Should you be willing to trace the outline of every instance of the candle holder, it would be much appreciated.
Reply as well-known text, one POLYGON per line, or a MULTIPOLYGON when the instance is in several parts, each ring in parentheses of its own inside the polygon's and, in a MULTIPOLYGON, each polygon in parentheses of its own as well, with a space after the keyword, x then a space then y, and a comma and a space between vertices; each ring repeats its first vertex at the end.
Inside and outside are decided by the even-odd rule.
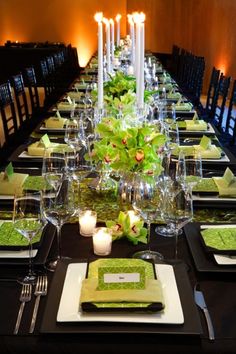
POLYGON ((80 233, 82 236, 89 237, 93 235, 96 225, 97 219, 97 215, 96 211, 88 210, 81 210, 79 214, 79 219, 80 233))
POLYGON ((100 228, 95 228, 93 235, 93 244, 94 254, 101 256, 105 256, 110 254, 111 253, 112 243, 112 237, 111 232, 108 228, 104 227, 98 227, 100 228))

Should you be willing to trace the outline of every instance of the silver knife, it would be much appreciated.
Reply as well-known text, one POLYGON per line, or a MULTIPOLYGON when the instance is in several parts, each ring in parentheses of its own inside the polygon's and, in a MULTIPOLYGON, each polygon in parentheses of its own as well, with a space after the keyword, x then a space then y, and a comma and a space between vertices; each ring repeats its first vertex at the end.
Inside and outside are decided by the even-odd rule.
POLYGON ((194 295, 195 303, 200 307, 203 312, 204 313, 207 324, 209 336, 209 340, 213 340, 215 339, 214 330, 210 315, 208 310, 206 304, 202 291, 198 290, 198 284, 196 284, 194 288, 194 295))

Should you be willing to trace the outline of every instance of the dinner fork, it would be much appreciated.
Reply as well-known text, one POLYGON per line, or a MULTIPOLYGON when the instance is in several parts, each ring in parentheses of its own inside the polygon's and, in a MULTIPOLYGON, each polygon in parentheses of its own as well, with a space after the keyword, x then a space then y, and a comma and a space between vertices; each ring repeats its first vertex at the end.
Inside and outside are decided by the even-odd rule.
POLYGON ((25 303, 30 301, 31 300, 32 286, 33 285, 29 284, 23 283, 21 292, 20 297, 20 299, 19 299, 21 303, 19 310, 15 327, 14 332, 14 334, 17 334, 18 332, 22 317, 23 311, 24 311, 25 303))
POLYGON ((36 297, 33 314, 32 317, 29 333, 33 333, 34 331, 36 321, 39 305, 40 300, 41 296, 46 296, 47 294, 48 280, 46 275, 42 275, 44 276, 39 276, 37 280, 37 284, 36 285, 34 294, 36 297))

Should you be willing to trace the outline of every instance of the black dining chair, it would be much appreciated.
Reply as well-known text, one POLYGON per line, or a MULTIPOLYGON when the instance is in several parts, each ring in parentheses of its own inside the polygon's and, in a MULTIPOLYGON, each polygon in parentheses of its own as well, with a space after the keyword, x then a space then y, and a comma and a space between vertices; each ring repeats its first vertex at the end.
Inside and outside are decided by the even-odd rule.
POLYGON ((214 125, 220 131, 224 123, 223 120, 225 109, 226 102, 228 95, 231 79, 231 77, 227 77, 222 74, 224 73, 221 73, 216 92, 213 102, 213 108, 211 112, 210 119, 214 125))
POLYGON ((234 153, 236 150, 236 99, 236 80, 234 80, 230 98, 228 110, 225 125, 221 127, 219 139, 223 145, 228 147, 232 150, 234 145, 234 153))
POLYGON ((23 129, 17 121, 17 116, 14 101, 12 89, 10 81, 5 82, 0 85, 0 113, 3 129, 4 135, 1 150, 1 154, 7 158, 18 146, 20 144, 24 142, 24 138, 23 129))
POLYGON ((31 121, 30 122, 31 117, 30 117, 28 105, 27 100, 24 83, 23 77, 21 73, 14 75, 11 78, 11 84, 13 88, 15 99, 17 109, 17 113, 19 124, 19 125, 23 130, 24 128, 26 134, 30 134, 29 133, 28 129, 30 129, 31 121))
POLYGON ((215 98, 217 91, 220 74, 220 70, 219 70, 214 67, 212 69, 211 76, 208 88, 206 102, 205 106, 201 103, 198 108, 199 114, 203 119, 210 120, 213 115, 214 114, 216 101, 215 98))
POLYGON ((23 74, 25 85, 27 87, 30 100, 30 114, 31 114, 38 117, 44 111, 40 104, 40 98, 37 80, 34 67, 33 66, 29 66, 24 69, 23 74))

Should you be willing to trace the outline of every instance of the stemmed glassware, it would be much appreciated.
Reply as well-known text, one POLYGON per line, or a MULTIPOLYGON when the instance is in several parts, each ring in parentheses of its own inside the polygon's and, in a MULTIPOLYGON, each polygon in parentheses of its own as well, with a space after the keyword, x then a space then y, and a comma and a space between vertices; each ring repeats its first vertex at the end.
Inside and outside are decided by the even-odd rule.
POLYGON ((22 282, 34 284, 36 281, 37 276, 36 275, 33 268, 33 259, 32 254, 33 250, 32 243, 34 237, 42 231, 46 223, 42 216, 41 202, 40 193, 29 193, 25 192, 23 195, 19 196, 16 195, 14 199, 13 224, 15 229, 28 240, 29 244, 29 265, 28 274, 18 281, 22 282))
POLYGON ((133 194, 133 199, 132 204, 133 208, 144 220, 147 224, 147 240, 149 247, 147 250, 137 252, 132 256, 135 258, 139 258, 149 260, 161 261, 164 257, 158 252, 151 250, 150 245, 150 234, 151 222, 157 219, 160 214, 160 193, 155 176, 149 176, 142 174, 136 176, 133 194))
POLYGON ((174 225, 175 239, 175 243, 174 258, 173 262, 176 263, 179 261, 178 256, 178 238, 179 230, 181 229, 188 223, 192 220, 193 216, 192 194, 188 187, 176 181, 174 181, 168 189, 168 197, 166 200, 165 211, 166 215, 166 219, 174 225))
POLYGON ((68 178, 64 178, 61 185, 59 189, 52 192, 42 191, 42 206, 43 214, 47 221, 51 223, 56 227, 57 233, 57 246, 58 250, 57 253, 56 258, 49 262, 47 268, 51 271, 55 271, 58 261, 62 259, 61 244, 61 229, 64 224, 74 215, 75 211, 75 195, 72 182, 68 178))
POLYGON ((180 152, 178 159, 177 167, 176 172, 176 178, 180 183, 185 184, 190 188, 191 194, 195 185, 196 186, 201 180, 203 176, 202 171, 202 162, 200 154, 195 157, 185 157, 184 153, 180 152))
POLYGON ((42 175, 51 187, 56 191, 60 186, 65 173, 66 162, 65 159, 65 153, 64 149, 57 150, 54 148, 46 148, 44 153, 42 167, 42 175))

